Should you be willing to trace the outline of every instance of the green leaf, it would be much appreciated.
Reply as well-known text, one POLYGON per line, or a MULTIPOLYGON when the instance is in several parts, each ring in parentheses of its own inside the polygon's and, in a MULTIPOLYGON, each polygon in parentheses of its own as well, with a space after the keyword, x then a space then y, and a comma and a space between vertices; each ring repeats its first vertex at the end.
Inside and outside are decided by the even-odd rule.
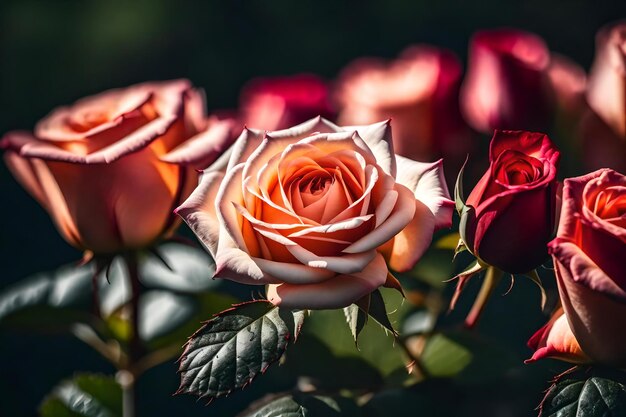
POLYGON ((78 374, 71 380, 61 382, 44 401, 40 408, 40 412, 43 417, 122 417, 122 392, 120 387, 113 378, 101 375, 87 374, 78 374))
MULTIPOLYGON (((355 304, 349 306, 344 308, 343 311, 345 316, 355 343, 358 345, 358 337, 367 322, 368 314, 364 309, 355 304)), ((368 298, 369 301, 369 295, 368 298)))
POLYGON ((385 305, 385 302, 381 293, 380 290, 375 290, 377 291, 372 292, 370 301, 368 314, 377 322, 393 335, 398 337, 398 334, 391 323, 388 316, 385 305))
POLYGON ((240 417, 356 417, 361 416, 360 410, 353 401, 343 397, 332 397, 298 393, 298 392, 291 395, 283 396, 265 403, 255 410, 246 412, 240 415, 240 417))
POLYGON ((40 325, 65 325, 86 318, 84 314, 80 314, 76 309, 82 309, 88 312, 88 307, 91 303, 92 268, 88 266, 66 265, 52 272, 40 273, 25 279, 4 290, 0 295, 0 324, 40 325))
POLYGON ((459 242, 460 237, 457 231, 446 235, 437 240, 432 246, 436 249, 448 250, 453 251, 458 248, 459 242))
POLYGON ((432 377, 451 377, 456 375, 469 365, 472 360, 472 353, 468 348, 441 333, 437 333, 429 337, 420 358, 421 364, 432 377))
POLYGON ((611 416, 626 416, 626 385, 606 376, 592 375, 580 375, 578 376, 566 376, 552 385, 541 404, 539 417, 588 417, 611 416))
POLYGON ((284 311, 265 300, 261 300, 237 305, 233 308, 225 311, 210 320, 190 338, 180 359, 181 384, 177 393, 190 393, 205 398, 221 397, 250 383, 254 377, 263 372, 281 357, 286 349, 290 339, 296 339, 304 319, 305 311, 284 311))
POLYGON ((140 279, 145 286, 154 289, 162 289, 182 293, 200 293, 219 287, 220 281, 212 278, 215 268, 215 264, 212 258, 204 250, 191 246, 172 242, 168 242, 158 246, 155 251, 159 256, 150 253, 141 261, 139 275, 140 279))

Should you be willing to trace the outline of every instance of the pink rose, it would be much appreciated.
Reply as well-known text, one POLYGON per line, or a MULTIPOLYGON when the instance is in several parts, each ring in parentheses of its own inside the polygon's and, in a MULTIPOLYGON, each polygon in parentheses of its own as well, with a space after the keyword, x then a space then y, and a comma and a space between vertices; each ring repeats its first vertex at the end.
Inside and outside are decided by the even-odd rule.
POLYGON ((520 131, 496 131, 490 145, 490 167, 471 192, 465 204, 473 208, 461 217, 460 232, 467 247, 473 254, 487 264, 495 266, 509 273, 522 273, 527 272, 538 266, 548 255, 546 246, 553 234, 555 223, 557 181, 556 177, 559 153, 545 134, 520 131))
POLYGON ((534 34, 512 29, 483 30, 474 35, 470 43, 468 70, 461 91, 461 109, 468 123, 477 130, 489 134, 495 129, 543 130, 552 119, 553 105, 552 91, 547 71, 550 61, 550 53, 543 40, 534 34))
POLYGON ((328 88, 325 82, 317 76, 309 74, 300 74, 289 77, 257 78, 248 83, 242 90, 240 101, 241 118, 244 125, 250 128, 262 130, 277 130, 286 128, 310 119, 318 115, 334 119, 334 112, 331 107, 328 94, 328 88))
POLYGON ((572 333, 584 352, 593 362, 622 367, 626 366, 626 335, 624 329, 626 319, 626 177, 610 169, 603 169, 584 176, 565 180, 561 217, 556 238, 548 245, 553 258, 561 300, 572 333))
POLYGON ((10 169, 18 180, 50 214, 62 236, 75 247, 97 253, 108 253, 147 246, 172 231, 176 223, 171 211, 186 198, 197 182, 196 168, 207 167, 229 144, 230 121, 206 120, 203 95, 185 80, 141 84, 122 89, 112 90, 83 99, 68 107, 60 107, 38 123, 33 134, 19 131, 7 133, 0 144, 6 151, 4 157, 10 169))
POLYGON ((466 155, 470 143, 467 128, 460 115, 458 99, 462 70, 461 64, 453 52, 424 45, 409 47, 396 60, 389 62, 380 59, 364 58, 355 61, 346 67, 340 75, 335 95, 339 108, 338 122, 351 125, 371 123, 389 118, 393 120, 394 136, 394 148, 397 154, 416 160, 430 160, 433 156, 466 155))
POLYGON ((246 128, 228 153, 228 161, 222 160, 204 172, 199 186, 177 211, 215 258, 217 266, 215 276, 249 284, 269 284, 268 297, 273 304, 294 308, 326 309, 344 307, 368 294, 386 282, 389 267, 402 271, 410 269, 428 247, 435 229, 450 226, 453 207, 446 188, 440 161, 428 165, 394 155, 389 121, 361 127, 339 127, 322 118, 317 118, 289 129, 264 133, 246 128))

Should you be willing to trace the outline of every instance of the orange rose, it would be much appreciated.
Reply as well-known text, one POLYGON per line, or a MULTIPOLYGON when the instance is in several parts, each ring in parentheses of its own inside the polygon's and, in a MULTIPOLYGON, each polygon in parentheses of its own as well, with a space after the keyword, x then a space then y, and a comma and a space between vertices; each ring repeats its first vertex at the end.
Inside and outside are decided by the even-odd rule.
POLYGON ((141 84, 123 89, 112 90, 81 100, 70 106, 58 108, 36 125, 34 133, 17 131, 6 134, 0 144, 6 151, 4 156, 7 164, 17 179, 51 215, 62 236, 75 247, 101 254, 147 246, 174 229, 175 223, 172 211, 191 191, 197 182, 196 168, 206 167, 228 146, 230 122, 205 119, 203 94, 185 80, 141 84))
POLYGON ((321 309, 345 307, 384 284, 388 276, 387 261, 392 269, 406 271, 416 263, 430 243, 435 228, 450 225, 453 206, 446 188, 440 161, 428 165, 394 155, 389 122, 353 128, 338 127, 321 117, 289 129, 267 133, 246 129, 228 153, 229 161, 221 160, 204 172, 199 186, 177 211, 215 258, 217 266, 215 276, 249 284, 269 284, 268 299, 275 304, 288 307, 321 309), (226 173, 220 172, 226 165, 226 173))

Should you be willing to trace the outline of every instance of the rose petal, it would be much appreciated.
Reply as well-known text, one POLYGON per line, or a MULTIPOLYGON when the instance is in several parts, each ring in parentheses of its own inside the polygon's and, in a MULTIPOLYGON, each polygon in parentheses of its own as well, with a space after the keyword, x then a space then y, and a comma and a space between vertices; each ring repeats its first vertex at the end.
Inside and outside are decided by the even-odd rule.
POLYGON ((385 222, 368 234, 356 241, 347 248, 342 251, 345 253, 359 253, 375 249, 392 238, 407 226, 414 217, 416 208, 415 199, 412 192, 407 188, 397 183, 395 189, 398 193, 398 200, 392 213, 385 222))
POLYGON ((205 248, 215 257, 217 249, 220 227, 215 208, 216 199, 220 184, 224 177, 224 174, 220 172, 209 172, 202 175, 199 185, 181 206, 176 209, 175 213, 182 217, 187 224, 196 235, 205 248))
POLYGON ((383 169, 384 172, 393 177, 396 177, 396 160, 393 147, 393 143, 391 131, 391 120, 382 121, 382 122, 361 126, 346 126, 342 129, 349 131, 353 130, 357 131, 359 135, 366 143, 373 153, 379 166, 383 169))
POLYGON ((174 164, 185 165, 191 165, 198 169, 206 168, 210 164, 230 146, 231 137, 230 132, 234 123, 232 120, 220 120, 214 119, 210 123, 208 128, 195 136, 189 139, 165 155, 160 158, 162 161, 174 164))
POLYGON ((433 163, 420 163, 401 156, 396 156, 398 167, 398 173, 396 181, 405 186, 414 193, 415 198, 425 204, 431 211, 435 217, 435 223, 436 229, 450 227, 452 223, 452 216, 454 208, 454 202, 451 201, 447 187, 443 170, 443 159, 433 163))
POLYGON ((413 218, 408 225, 393 238, 391 249, 386 248, 389 252, 389 266, 394 270, 400 272, 404 272, 413 268, 417 262, 428 248, 431 243, 434 232, 436 228, 436 219, 428 207, 419 201, 415 199, 415 213, 413 218))
POLYGON ((570 328, 562 308, 560 308, 552 317, 549 322, 534 334, 528 341, 528 346, 535 351, 532 357, 524 362, 529 363, 545 358, 552 358, 578 364, 582 364, 591 362, 591 360, 582 350, 570 328))
POLYGON ((385 283, 388 271, 384 259, 380 254, 376 254, 371 261, 362 271, 335 277, 321 283, 294 285, 286 283, 278 285, 270 285, 267 291, 267 296, 269 301, 284 308, 329 309, 343 308, 347 306, 373 291, 385 283))

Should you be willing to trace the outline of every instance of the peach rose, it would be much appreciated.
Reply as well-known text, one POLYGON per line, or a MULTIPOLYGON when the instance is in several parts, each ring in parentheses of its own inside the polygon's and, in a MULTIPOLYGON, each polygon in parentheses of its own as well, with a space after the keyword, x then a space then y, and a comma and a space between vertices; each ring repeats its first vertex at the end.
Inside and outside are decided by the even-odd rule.
POLYGON ((365 124, 391 118, 394 126, 394 147, 397 154, 416 160, 428 160, 434 156, 465 155, 469 149, 469 132, 461 117, 458 100, 462 71, 461 63, 452 52, 425 45, 416 45, 405 50, 396 60, 389 62, 379 59, 361 58, 348 65, 342 72, 338 81, 335 96, 340 112, 338 118, 340 124, 365 124))
POLYGON ((543 330, 555 356, 564 352, 575 362, 592 362, 621 367, 626 366, 626 336, 624 332, 626 321, 626 267, 624 261, 626 257, 626 177, 609 169, 603 169, 583 176, 565 180, 561 216, 557 236, 548 246, 553 257, 561 301, 566 314, 543 330), (576 350, 574 342, 582 348, 576 350))
POLYGON ((0 143, 7 165, 18 180, 50 214, 62 236, 75 247, 101 254, 148 246, 160 237, 172 231, 176 223, 171 211, 188 196, 197 182, 196 168, 204 168, 229 146, 230 121, 206 120, 203 94, 185 80, 145 83, 122 89, 112 90, 80 100, 71 106, 58 108, 38 123, 33 134, 21 131, 7 133, 0 143))
POLYGON ((269 284, 268 297, 273 304, 294 308, 324 309, 345 307, 386 283, 389 267, 404 272, 416 263, 431 241, 434 229, 451 225, 453 205, 446 188, 440 161, 433 163, 420 163, 394 155, 389 121, 361 127, 339 127, 320 117, 289 129, 264 133, 245 129, 225 158, 204 172, 199 186, 177 211, 215 258, 217 266, 215 276, 249 284, 269 284))

